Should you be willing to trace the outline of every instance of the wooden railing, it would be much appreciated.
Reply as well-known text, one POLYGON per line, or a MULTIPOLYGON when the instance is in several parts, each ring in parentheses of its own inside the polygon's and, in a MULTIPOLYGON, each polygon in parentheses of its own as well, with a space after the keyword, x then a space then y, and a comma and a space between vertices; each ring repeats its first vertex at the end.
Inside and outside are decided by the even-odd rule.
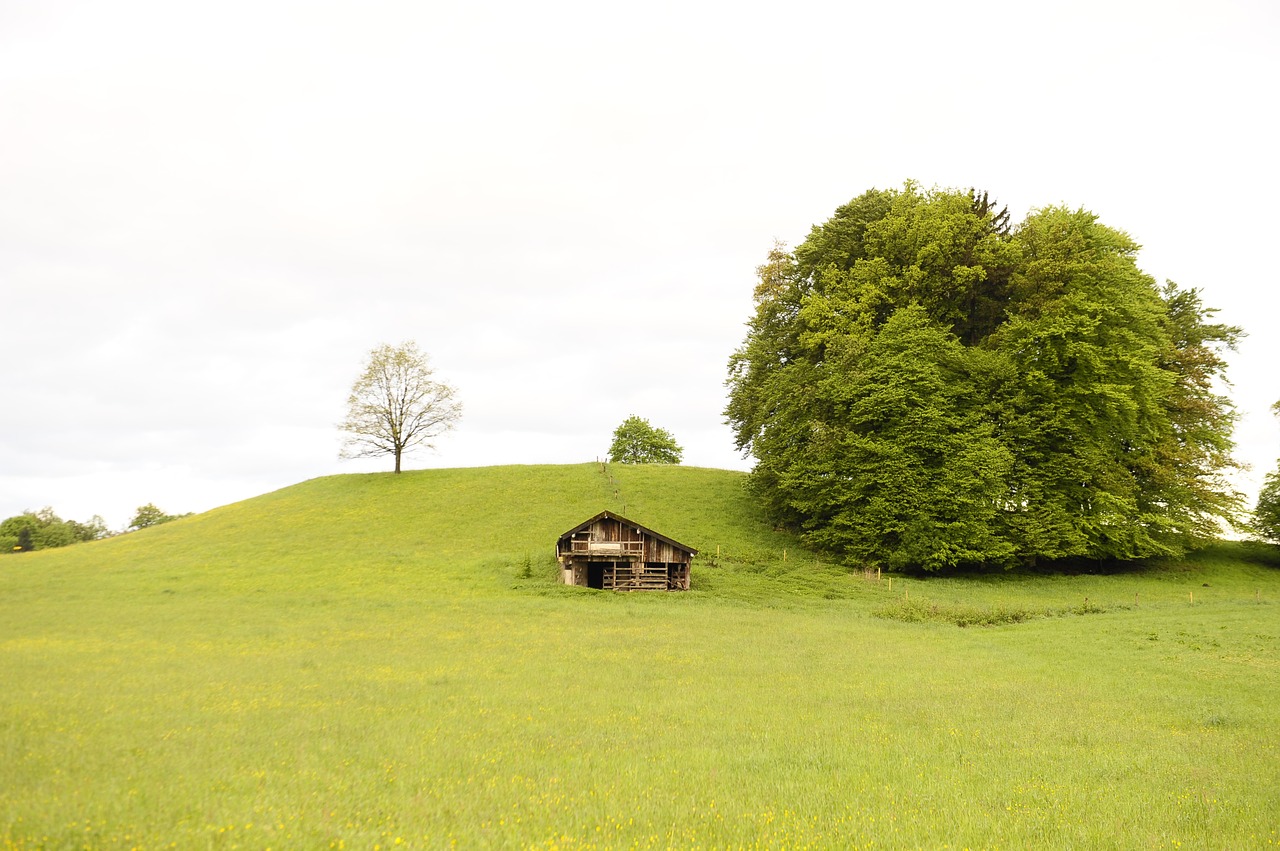
POLYGON ((620 564, 606 567, 604 577, 604 588, 608 590, 622 591, 669 590, 671 586, 666 565, 620 564))
POLYGON ((612 556, 642 556, 644 552, 644 541, 600 541, 584 539, 573 539, 571 543, 570 553, 590 555, 612 556))

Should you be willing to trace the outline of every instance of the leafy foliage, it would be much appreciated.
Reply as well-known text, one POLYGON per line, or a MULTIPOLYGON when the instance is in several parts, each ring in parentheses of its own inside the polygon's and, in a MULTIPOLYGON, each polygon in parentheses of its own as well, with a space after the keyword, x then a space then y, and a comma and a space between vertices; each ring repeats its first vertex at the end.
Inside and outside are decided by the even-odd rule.
POLYGON ((615 429, 609 453, 609 460, 616 463, 633 464, 651 463, 662 464, 679 464, 682 458, 683 449, 679 446, 671 433, 664 429, 652 426, 648 420, 635 416, 630 416, 615 429))
POLYGON ((1268 474, 1262 487, 1254 513, 1254 523, 1258 530, 1265 538, 1280 544, 1280 463, 1276 469, 1268 474))
POLYGON ((99 539, 110 534, 103 519, 96 515, 84 523, 61 519, 49 506, 36 511, 28 511, 0 522, 0 553, 20 552, 66 546, 74 543, 99 539))
MULTIPOLYGON (((1276 468, 1267 475, 1253 513, 1253 526, 1263 538, 1280 544, 1280 461, 1278 461, 1276 468)), ((1273 405, 1272 410, 1280 417, 1280 400, 1273 405)))
POLYGON ((1173 554, 1213 537, 1223 519, 1237 516, 1241 499, 1227 484, 1234 410, 1217 389, 1226 374, 1222 350, 1234 347, 1240 329, 1215 323, 1196 290, 1161 289, 1136 266, 1137 243, 1086 211, 1052 207, 1033 212, 1015 229, 985 193, 919 189, 909 182, 901 191, 872 190, 843 206, 791 253, 777 244, 759 270, 755 314, 745 341, 729 362, 727 417, 741 449, 757 457, 751 485, 777 522, 803 531, 807 541, 861 564, 935 571, 968 565, 1011 565, 1046 559, 1130 559, 1173 554))
POLYGON ((396 347, 384 344, 372 349, 363 372, 354 384, 348 400, 348 414, 339 428, 348 434, 339 457, 348 458, 394 456, 394 472, 401 472, 401 455, 418 447, 432 448, 431 440, 454 427, 461 414, 461 404, 455 400, 456 388, 433 380, 428 359, 412 341, 396 347))
POLYGON ((141 529, 173 521, 182 517, 190 516, 189 514, 175 515, 169 515, 152 503, 137 507, 134 518, 130 522, 128 529, 134 530, 141 529))

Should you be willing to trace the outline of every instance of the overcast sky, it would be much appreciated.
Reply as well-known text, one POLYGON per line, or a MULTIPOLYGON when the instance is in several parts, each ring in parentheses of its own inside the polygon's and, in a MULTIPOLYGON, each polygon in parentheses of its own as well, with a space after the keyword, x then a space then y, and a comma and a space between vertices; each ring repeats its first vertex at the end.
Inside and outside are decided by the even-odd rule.
POLYGON ((118 529, 147 501, 171 512, 201 511, 329 473, 390 469, 390 461, 339 461, 336 421, 370 347, 415 339, 465 404, 460 427, 406 467, 578 462, 606 455, 613 427, 634 413, 674 432, 690 465, 748 469, 723 422, 725 362, 744 336, 755 272, 776 238, 793 245, 855 194, 903 183, 986 189, 1019 219, 1033 206, 1086 207, 1144 244, 1139 264, 1158 279, 1202 288, 1204 300, 1250 333, 1232 364, 1241 459, 1255 466, 1240 482, 1252 495, 1280 452, 1280 428, 1267 411, 1280 394, 1280 290, 1276 278, 1280 5, 1257 2, 825 2, 821 3, 379 2, 0 0, 0 519, 49 504, 65 519, 99 514, 118 529))

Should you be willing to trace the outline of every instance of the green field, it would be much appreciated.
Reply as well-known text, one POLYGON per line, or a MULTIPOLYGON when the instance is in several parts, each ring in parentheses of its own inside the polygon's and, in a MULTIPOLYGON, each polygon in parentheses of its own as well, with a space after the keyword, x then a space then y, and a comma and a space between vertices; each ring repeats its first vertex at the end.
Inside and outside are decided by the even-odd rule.
POLYGON ((0 846, 11 848, 734 848, 797 847, 1056 848, 1273 847, 1280 844, 1280 562, 1266 549, 1227 544, 1181 561, 1110 573, 878 579, 825 563, 758 517, 734 472, 687 468, 583 465, 427 471, 325 478, 108 541, 0 558, 0 846), (690 593, 626 595, 557 586, 552 551, 558 534, 607 508, 699 549, 690 593))

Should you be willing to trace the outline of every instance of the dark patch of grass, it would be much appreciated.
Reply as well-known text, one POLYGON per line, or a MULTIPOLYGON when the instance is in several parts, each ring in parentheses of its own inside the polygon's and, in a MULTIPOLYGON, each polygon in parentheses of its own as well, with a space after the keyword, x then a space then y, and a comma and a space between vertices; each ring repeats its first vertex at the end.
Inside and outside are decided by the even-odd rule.
POLYGON ((958 604, 933 603, 925 601, 904 599, 896 601, 873 611, 873 616, 911 623, 940 622, 953 624, 960 627, 975 626, 988 626, 1017 623, 1044 616, 1043 612, 1037 612, 1029 609, 1000 606, 986 607, 958 604))
POLYGON ((1235 544, 1240 559, 1257 564, 1280 568, 1280 544, 1273 544, 1261 541, 1246 541, 1235 544))
POLYGON ((1047 612, 1047 616, 1053 616, 1059 614, 1086 615, 1087 614, 1099 614, 1118 609, 1126 609, 1130 608, 1129 606, 1107 605, 1092 603, 1086 598, 1082 603, 1074 606, 1067 607, 1058 611, 1050 610, 1047 612))
POLYGON ((1100 576, 1106 577, 1141 576, 1157 574, 1174 575, 1191 573, 1199 570, 1237 564, 1243 562, 1280 568, 1280 545, 1256 540, 1207 542, 1179 556, 1157 557, 1128 560, 1101 560, 1078 558, 1039 561, 1032 565, 1007 566, 979 564, 959 565, 940 573, 907 568, 897 570, 895 574, 910 578, 928 579, 940 576, 978 581, 1000 580, 1005 577, 1028 578, 1053 577, 1100 576))
POLYGON ((1034 619, 1067 615, 1099 614, 1121 607, 1100 605, 1086 600, 1081 604, 1060 609, 1048 608, 1039 609, 1004 605, 984 606, 902 599, 872 611, 875 617, 912 623, 941 622, 963 627, 976 626, 992 626, 1023 623, 1034 619))

